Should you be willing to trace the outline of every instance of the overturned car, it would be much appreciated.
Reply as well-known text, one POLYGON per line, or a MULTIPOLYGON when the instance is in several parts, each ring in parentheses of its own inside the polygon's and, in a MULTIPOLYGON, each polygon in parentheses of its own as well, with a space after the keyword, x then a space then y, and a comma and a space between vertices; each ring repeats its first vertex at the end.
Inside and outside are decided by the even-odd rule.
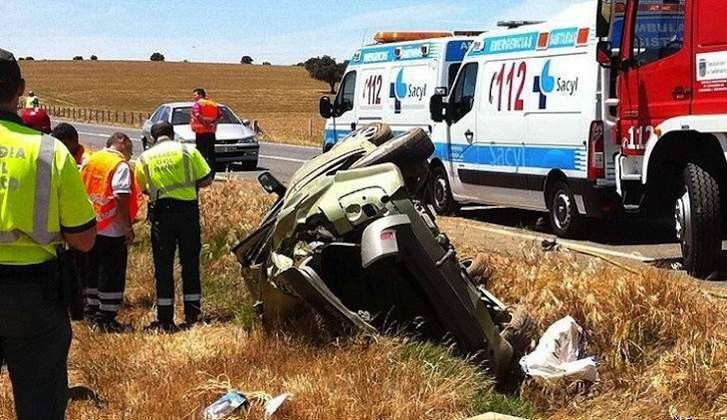
POLYGON ((445 234, 440 232, 429 209, 417 198, 426 184, 428 159, 435 148, 424 130, 415 129, 395 138, 386 124, 375 124, 357 129, 330 150, 307 163, 295 174, 286 188, 269 173, 263 173, 259 178, 264 190, 279 197, 258 228, 247 236, 233 251, 243 267, 243 276, 264 323, 290 322, 311 310, 336 332, 385 331, 393 327, 407 329, 423 339, 438 341, 452 341, 463 354, 473 355, 498 379, 509 377, 517 368, 516 356, 528 342, 522 319, 514 319, 501 302, 483 288, 475 285, 445 234))

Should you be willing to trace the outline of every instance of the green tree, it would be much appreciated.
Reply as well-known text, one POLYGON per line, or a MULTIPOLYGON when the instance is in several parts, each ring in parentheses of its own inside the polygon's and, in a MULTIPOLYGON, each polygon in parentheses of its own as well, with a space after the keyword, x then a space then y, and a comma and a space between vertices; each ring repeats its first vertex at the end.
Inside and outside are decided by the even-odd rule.
POLYGON ((335 93, 335 86, 341 79, 345 71, 348 62, 336 63, 335 59, 329 56, 325 55, 321 57, 314 57, 309 59, 304 63, 304 67, 309 73, 310 77, 316 80, 322 81, 329 84, 331 94, 335 93))
POLYGON ((157 51, 150 56, 150 61, 156 61, 161 62, 165 61, 165 56, 157 51))

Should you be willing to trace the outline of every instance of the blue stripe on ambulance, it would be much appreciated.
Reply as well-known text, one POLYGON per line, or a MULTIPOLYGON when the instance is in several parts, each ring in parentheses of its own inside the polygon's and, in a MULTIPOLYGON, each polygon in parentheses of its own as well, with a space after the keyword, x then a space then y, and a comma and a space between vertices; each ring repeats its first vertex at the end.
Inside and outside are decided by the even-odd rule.
POLYGON ((499 145, 484 145, 479 144, 471 145, 454 144, 450 145, 446 143, 435 143, 435 155, 443 160, 458 163, 507 167, 572 170, 581 171, 587 169, 586 154, 584 148, 570 147, 503 146, 499 145))

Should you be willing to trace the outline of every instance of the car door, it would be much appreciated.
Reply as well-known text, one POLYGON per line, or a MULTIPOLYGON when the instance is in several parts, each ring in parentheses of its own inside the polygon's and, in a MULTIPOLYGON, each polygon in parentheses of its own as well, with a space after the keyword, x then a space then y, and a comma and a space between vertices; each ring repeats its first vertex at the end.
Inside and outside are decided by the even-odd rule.
POLYGON ((653 134, 654 128, 665 120, 676 116, 689 115, 691 107, 693 64, 690 29, 685 21, 685 7, 692 7, 693 1, 687 4, 686 0, 643 0, 639 2, 634 27, 625 31, 628 35, 622 44, 627 59, 626 63, 630 68, 621 75, 618 88, 618 95, 621 101, 620 132, 625 153, 642 154, 645 149, 648 138, 653 134))
POLYGON ((475 185, 477 181, 478 158, 477 141, 477 105, 476 96, 479 67, 478 62, 471 62, 464 65, 461 69, 452 90, 447 107, 449 124, 448 135, 449 154, 451 158, 449 170, 455 180, 460 182, 453 182, 452 189, 457 194, 469 194, 467 185, 475 185))

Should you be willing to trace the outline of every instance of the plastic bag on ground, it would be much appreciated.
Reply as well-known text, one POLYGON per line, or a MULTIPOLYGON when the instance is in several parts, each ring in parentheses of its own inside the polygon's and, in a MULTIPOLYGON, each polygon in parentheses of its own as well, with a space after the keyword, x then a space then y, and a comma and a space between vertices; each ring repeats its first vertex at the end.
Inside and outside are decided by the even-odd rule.
POLYGON ((586 357, 585 353, 586 341, 585 333, 572 317, 568 316, 556 322, 549 327, 541 338, 535 350, 521 359, 520 364, 524 372, 531 377, 551 381, 559 379, 578 380, 593 382, 598 382, 597 363, 593 357, 586 357))
POLYGON ((217 420, 222 419, 229 415, 239 408, 247 406, 249 403, 246 396, 236 391, 229 391, 229 392, 209 406, 203 411, 202 415, 205 420, 217 420))
POLYGON ((270 420, 277 411, 285 402, 290 400, 293 398, 293 394, 289 393, 283 393, 265 403, 264 408, 265 412, 264 417, 265 420, 270 420))

